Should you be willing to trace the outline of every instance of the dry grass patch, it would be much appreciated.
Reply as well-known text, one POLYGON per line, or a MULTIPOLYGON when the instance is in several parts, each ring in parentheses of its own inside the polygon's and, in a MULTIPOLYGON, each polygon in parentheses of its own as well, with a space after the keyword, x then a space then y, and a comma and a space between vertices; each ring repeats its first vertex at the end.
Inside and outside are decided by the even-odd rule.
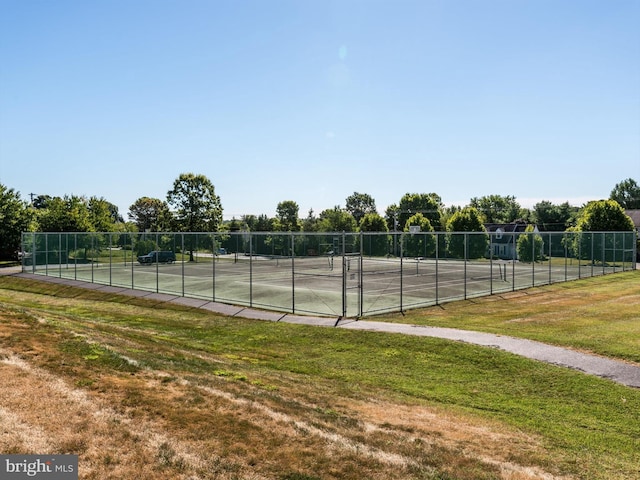
MULTIPOLYGON (((568 397, 589 390, 603 392, 603 381, 518 359, 499 352, 442 341, 265 323, 226 318, 181 307, 165 308, 132 298, 133 305, 111 302, 102 293, 60 290, 60 297, 0 289, 0 379, 11 379, 0 396, 0 428, 3 432, 0 449, 23 453, 30 448, 37 453, 79 453, 82 478, 263 479, 285 480, 336 479, 497 479, 620 478, 631 472, 628 452, 618 465, 610 457, 608 442, 590 444, 580 453, 555 432, 564 426, 544 423, 555 407, 599 429, 620 445, 630 436, 626 430, 617 437, 568 397), (620 464, 625 471, 617 477, 613 473, 620 464)), ((630 392, 625 408, 632 409, 640 397, 630 392)), ((526 313, 511 318, 529 318, 526 313)))
POLYGON ((488 478, 525 479, 550 478, 538 469, 519 466, 507 460, 521 453, 520 433, 503 431, 501 425, 475 423, 420 406, 409 406, 376 400, 366 401, 342 398, 332 410, 332 391, 328 385, 319 386, 316 393, 293 375, 280 374, 280 387, 273 391, 214 373, 196 376, 159 370, 113 371, 92 368, 92 356, 73 357, 74 351, 59 347, 60 343, 77 341, 77 337, 39 327, 38 335, 24 335, 26 322, 4 316, 1 328, 3 341, 0 375, 5 386, 0 393, 0 426, 3 432, 0 451, 26 453, 74 453, 80 455, 80 474, 83 479, 139 478, 218 479, 343 478, 349 479, 428 478, 488 478), (481 433, 483 442, 474 441, 481 433))

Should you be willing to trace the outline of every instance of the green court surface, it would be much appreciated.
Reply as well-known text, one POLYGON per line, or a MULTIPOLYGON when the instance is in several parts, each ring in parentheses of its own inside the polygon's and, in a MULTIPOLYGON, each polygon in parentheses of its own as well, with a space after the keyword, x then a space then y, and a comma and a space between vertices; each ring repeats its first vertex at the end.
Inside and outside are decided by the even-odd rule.
POLYGON ((432 305, 449 301, 499 293, 621 271, 631 267, 626 264, 598 264, 563 258, 533 263, 481 260, 476 261, 350 256, 279 257, 264 256, 199 256, 192 262, 142 264, 131 262, 50 264, 23 267, 26 272, 115 286, 190 297, 212 301, 293 313, 348 317, 359 317, 432 305))

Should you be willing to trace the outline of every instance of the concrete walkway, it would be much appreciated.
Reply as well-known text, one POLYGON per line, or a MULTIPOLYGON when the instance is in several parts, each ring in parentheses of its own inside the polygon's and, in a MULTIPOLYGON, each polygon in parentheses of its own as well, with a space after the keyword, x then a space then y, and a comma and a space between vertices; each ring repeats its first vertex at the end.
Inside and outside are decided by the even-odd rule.
POLYGON ((226 315, 260 320, 370 331, 441 338, 499 349, 528 358, 580 371, 589 374, 605 378, 630 387, 640 388, 640 366, 621 361, 529 340, 487 333, 446 328, 350 319, 342 320, 337 318, 302 316, 278 312, 265 311, 191 298, 84 282, 24 273, 18 267, 0 269, 0 275, 14 275, 18 277, 67 285, 134 297, 140 297, 161 303, 168 302, 206 310, 226 315))

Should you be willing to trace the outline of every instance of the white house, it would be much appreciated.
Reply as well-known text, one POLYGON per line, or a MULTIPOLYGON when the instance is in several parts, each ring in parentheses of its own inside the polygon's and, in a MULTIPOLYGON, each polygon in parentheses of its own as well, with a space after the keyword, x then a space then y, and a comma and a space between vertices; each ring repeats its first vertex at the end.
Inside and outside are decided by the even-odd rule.
MULTIPOLYGON (((524 233, 529 224, 522 222, 513 222, 515 223, 501 224, 493 223, 484 225, 486 230, 490 236, 490 251, 493 256, 503 259, 518 259, 517 248, 517 240, 520 234, 524 233)), ((538 226, 534 224, 533 233, 539 233, 538 226)))

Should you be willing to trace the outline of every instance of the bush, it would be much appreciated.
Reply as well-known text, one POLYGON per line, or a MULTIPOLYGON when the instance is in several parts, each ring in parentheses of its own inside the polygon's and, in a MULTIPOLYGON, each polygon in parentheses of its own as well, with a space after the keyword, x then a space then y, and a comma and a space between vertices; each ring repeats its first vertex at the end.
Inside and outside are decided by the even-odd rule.
POLYGON ((543 260, 543 238, 538 234, 534 234, 534 229, 532 225, 528 225, 524 234, 519 236, 517 242, 517 251, 519 260, 525 262, 533 262, 543 260))

